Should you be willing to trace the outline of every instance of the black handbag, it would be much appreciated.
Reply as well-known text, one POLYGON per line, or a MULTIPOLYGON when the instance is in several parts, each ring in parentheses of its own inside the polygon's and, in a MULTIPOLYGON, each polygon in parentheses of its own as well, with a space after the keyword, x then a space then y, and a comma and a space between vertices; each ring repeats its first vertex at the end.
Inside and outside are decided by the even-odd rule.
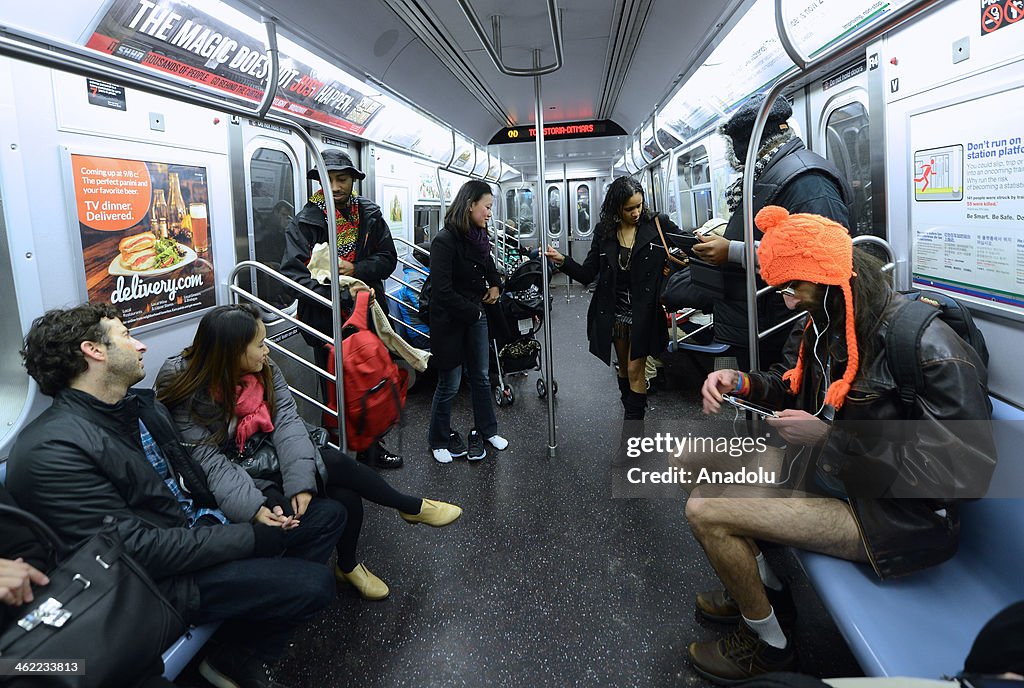
MULTIPOLYGON (((186 625, 182 617, 163 595, 150 577, 126 552, 111 518, 106 519, 102 530, 75 548, 66 548, 48 526, 27 511, 0 504, 0 518, 19 520, 27 525, 48 550, 48 585, 33 588, 34 601, 18 609, 20 617, 0 633, 0 658, 26 661, 26 668, 31 669, 33 664, 69 672, 45 677, 24 677, 26 683, 34 681, 61 688, 93 688, 132 685, 156 666, 163 651, 185 631, 186 625), (53 666, 63 661, 64 667, 53 666)), ((0 677, 0 684, 17 683, 19 678, 0 677)))
MULTIPOLYGON (((269 433, 259 432, 250 437, 246 442, 244 449, 233 460, 237 463, 254 479, 265 480, 279 485, 283 484, 279 459, 269 433)), ((311 440, 315 447, 319 449, 325 447, 329 440, 329 433, 323 428, 315 426, 303 421, 311 440)), ((230 451, 233 446, 233 441, 229 440, 225 443, 224 450, 230 456, 230 451)))
POLYGON ((252 479, 264 480, 280 484, 282 481, 279 461, 275 447, 271 441, 269 433, 259 432, 250 437, 246 442, 245 446, 234 461, 240 465, 252 479))

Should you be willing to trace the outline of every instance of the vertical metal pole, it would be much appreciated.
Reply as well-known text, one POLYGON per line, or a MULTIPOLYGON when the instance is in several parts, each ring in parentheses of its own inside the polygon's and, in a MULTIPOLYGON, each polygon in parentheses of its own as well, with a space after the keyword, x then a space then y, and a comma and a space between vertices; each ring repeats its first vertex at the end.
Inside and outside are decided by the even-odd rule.
POLYGON ((760 370, 758 319, 756 295, 757 288, 756 281, 758 271, 754 239, 754 217, 753 204, 754 170, 760 146, 760 142, 772 104, 782 88, 781 82, 768 89, 758 111, 753 127, 744 166, 742 189, 742 197, 744 228, 744 251, 746 263, 745 277, 747 294, 747 316, 750 371, 760 370))
MULTIPOLYGON (((569 206, 571 197, 567 181, 567 166, 565 162, 562 165, 562 175, 561 192, 563 195, 561 206, 561 221, 566 230, 566 240, 567 238, 566 254, 571 256, 572 234, 572 226, 570 222, 570 218, 572 211, 569 206)), ((565 273, 565 288, 566 303, 570 304, 570 277, 565 273)))
MULTIPOLYGON (((555 433, 554 401, 553 350, 551 331, 550 313, 547 309, 550 301, 548 261, 542 255, 541 260, 542 270, 543 300, 545 312, 542 325, 544 344, 543 374, 547 382, 548 390, 546 397, 548 412, 548 458, 557 458, 557 443, 555 433)), ((535 99, 536 139, 537 179, 538 188, 546 195, 544 176, 545 171, 544 130, 541 76, 534 76, 535 99)), ((540 212, 541 241, 546 242, 549 231, 549 218, 547 212, 540 212)), ((533 56, 535 68, 540 65, 540 49, 534 49, 533 56)), ((546 243, 540 243, 541 252, 546 247, 546 243)))
POLYGON ((326 217, 328 230, 327 239, 330 248, 331 270, 333 277, 330 282, 332 309, 332 334, 334 341, 334 354, 336 382, 335 387, 339 426, 339 443, 341 451, 347 453, 347 429, 344 409, 345 405, 343 379, 343 346, 341 333, 343 324, 340 306, 340 287, 337 280, 339 260, 336 248, 336 235, 335 208, 332 195, 329 174, 313 139, 303 128, 297 128, 296 132, 303 138, 313 157, 313 163, 318 172, 321 187, 324 191, 326 217))

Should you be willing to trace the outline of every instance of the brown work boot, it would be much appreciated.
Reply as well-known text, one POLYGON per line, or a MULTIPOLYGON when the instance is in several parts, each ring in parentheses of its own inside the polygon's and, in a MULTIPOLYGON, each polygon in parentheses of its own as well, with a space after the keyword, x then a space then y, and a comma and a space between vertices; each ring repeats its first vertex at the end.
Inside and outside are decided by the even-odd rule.
POLYGON ((709 620, 717 622, 737 622, 740 617, 740 612, 737 604, 725 588, 697 593, 695 597, 696 607, 699 614, 709 620))
MULTIPOLYGON (((740 611, 736 602, 724 588, 710 591, 700 592, 695 595, 696 608, 699 614, 706 619, 713 622, 732 623, 740 620, 740 611)), ((765 586, 768 599, 782 627, 789 627, 795 622, 796 610, 788 585, 778 592, 765 586)))
POLYGON ((780 649, 763 642, 747 624, 741 621, 736 631, 716 641, 690 643, 688 650, 689 659, 695 670, 701 675, 716 683, 729 685, 772 672, 796 670, 797 659, 792 636, 786 648, 780 649))

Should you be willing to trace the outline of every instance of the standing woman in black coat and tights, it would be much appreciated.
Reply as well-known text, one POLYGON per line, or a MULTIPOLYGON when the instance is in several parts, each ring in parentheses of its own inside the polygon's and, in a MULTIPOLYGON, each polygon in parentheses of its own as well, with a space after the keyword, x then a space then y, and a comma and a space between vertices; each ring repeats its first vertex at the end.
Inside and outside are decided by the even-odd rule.
POLYGON ((469 460, 480 460, 486 456, 485 443, 498 451, 507 448, 509 442, 498 434, 488 375, 489 358, 487 317, 483 309, 483 304, 494 304, 499 296, 500 278, 491 255, 486 225, 491 216, 493 198, 490 186, 483 181, 471 180, 461 187, 445 216, 445 225, 433 240, 430 247, 431 291, 429 310, 433 363, 440 373, 432 404, 428 439, 434 460, 447 464, 455 457, 467 456, 469 460), (469 434, 468 448, 457 431, 451 429, 451 404, 459 390, 463 366, 469 375, 475 426, 469 434))
MULTIPOLYGON (((618 382, 625 420, 643 420, 647 401, 645 371, 647 355, 656 355, 665 349, 668 339, 665 311, 658 300, 667 258, 655 222, 655 216, 646 205, 642 186, 633 178, 624 176, 615 179, 609 187, 602 205, 594 240, 585 261, 581 265, 548 245, 545 255, 568 276, 584 285, 598 279, 588 312, 587 323, 590 352, 610 365, 610 348, 614 345, 618 367, 618 382)), ((660 228, 668 236, 678 234, 680 229, 665 215, 659 215, 660 228)))

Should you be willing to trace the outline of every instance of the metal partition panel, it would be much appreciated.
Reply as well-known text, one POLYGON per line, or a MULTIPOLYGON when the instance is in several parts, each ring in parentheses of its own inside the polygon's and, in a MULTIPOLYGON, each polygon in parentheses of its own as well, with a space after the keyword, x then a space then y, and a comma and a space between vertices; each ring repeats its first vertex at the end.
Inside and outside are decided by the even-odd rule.
POLYGON ((6 327, 0 328, 0 379, 4 380, 4 384, 0 387, 0 446, 7 439, 7 435, 15 426, 15 422, 21 414, 28 398, 29 378, 25 373, 19 353, 22 346, 21 335, 21 328, 14 325, 19 322, 18 301, 15 289, 7 233, 3 200, 0 196, 0 293, 4 294, 5 298, 0 299, 0 323, 4 323, 6 327))

